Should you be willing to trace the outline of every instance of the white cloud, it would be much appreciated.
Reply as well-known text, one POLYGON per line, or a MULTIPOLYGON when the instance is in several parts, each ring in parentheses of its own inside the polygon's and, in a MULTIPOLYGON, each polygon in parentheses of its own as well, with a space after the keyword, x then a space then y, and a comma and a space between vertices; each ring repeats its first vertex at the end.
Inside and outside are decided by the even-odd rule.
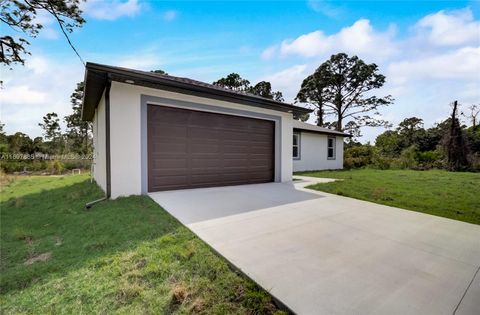
POLYGON ((41 130, 38 124, 46 113, 51 112, 56 112, 61 117, 71 113, 70 95, 76 87, 76 83, 83 80, 83 66, 75 60, 66 60, 50 59, 40 55, 37 53, 34 57, 26 61, 25 67, 18 66, 12 70, 2 69, 3 88, 0 93, 1 113, 1 120, 5 125, 6 133, 13 133, 19 131, 23 132, 33 137, 41 135, 41 130))
POLYGON ((395 33, 395 29, 393 26, 383 32, 379 32, 374 30, 368 19, 360 19, 350 26, 344 28, 337 33, 331 35, 327 35, 321 30, 314 31, 300 36, 292 40, 285 40, 280 44, 279 50, 272 46, 264 50, 262 56, 265 59, 271 59, 277 53, 284 57, 289 56, 296 55, 308 58, 322 56, 326 56, 339 51, 370 57, 377 59, 383 59, 397 52, 397 47, 393 40, 395 33))
POLYGON ((271 82, 273 90, 278 90, 282 92, 284 97, 287 102, 293 102, 300 87, 303 80, 309 75, 312 70, 307 64, 300 64, 288 68, 270 75, 265 76, 259 79, 258 82, 263 80, 271 82))
POLYGON ((309 0, 308 2, 308 6, 315 11, 320 13, 331 18, 336 18, 340 16, 340 15, 344 13, 343 9, 337 6, 333 5, 326 0, 309 0))
POLYGON ((480 47, 464 47, 450 52, 412 60, 405 60, 398 62, 392 62, 388 68, 389 77, 393 78, 395 84, 400 84, 414 80, 445 79, 468 80, 480 80, 480 47))
POLYGON ((450 46, 466 44, 480 45, 480 22, 474 20, 473 14, 471 10, 468 8, 466 9, 447 12, 448 11, 441 11, 434 14, 428 15, 421 19, 415 26, 416 31, 418 32, 420 36, 426 38, 432 45, 450 46))
POLYGON ((114 64, 118 66, 129 68, 141 70, 148 70, 146 71, 154 70, 153 68, 161 64, 161 61, 157 54, 148 52, 144 53, 145 52, 138 52, 140 53, 129 56, 122 57, 114 64))
POLYGON ((27 85, 20 85, 16 86, 13 86, 2 91, 0 95, 0 103, 5 104, 17 105, 24 106, 22 105, 42 104, 47 98, 47 94, 42 91, 35 90, 31 87, 27 85))
POLYGON ((125 16, 128 17, 133 17, 139 14, 141 10, 141 6, 138 0, 128 0, 124 1, 118 0, 88 0, 80 5, 85 14, 93 18, 101 20, 108 20, 112 21, 125 16))
POLYGON ((176 18, 178 14, 177 11, 173 10, 169 10, 163 13, 163 19, 168 22, 172 21, 176 18))
MULTIPOLYGON (((480 103, 480 21, 475 20, 470 8, 453 11, 442 11, 425 16, 408 28, 405 36, 398 37, 394 26, 382 31, 374 28, 368 20, 362 19, 336 33, 327 35, 323 30, 316 30, 299 36, 292 40, 286 40, 266 48, 261 55, 262 59, 269 60, 280 57, 274 61, 276 65, 285 60, 303 65, 293 67, 289 66, 284 70, 267 77, 275 88, 284 92, 287 101, 292 101, 299 89, 301 81, 332 54, 340 52, 345 52, 351 55, 356 54, 367 62, 376 62, 379 66, 380 72, 386 75, 387 83, 374 94, 381 96, 391 94, 395 99, 395 104, 382 110, 383 117, 396 124, 405 118, 415 116, 423 118, 427 127, 446 118, 449 112, 449 104, 456 99, 462 104, 480 103)), ((376 135, 384 130, 377 128, 365 128, 363 141, 374 140, 376 135)))
POLYGON ((273 58, 277 52, 278 50, 278 46, 276 45, 269 47, 264 50, 261 55, 261 58, 265 60, 269 60, 273 58))

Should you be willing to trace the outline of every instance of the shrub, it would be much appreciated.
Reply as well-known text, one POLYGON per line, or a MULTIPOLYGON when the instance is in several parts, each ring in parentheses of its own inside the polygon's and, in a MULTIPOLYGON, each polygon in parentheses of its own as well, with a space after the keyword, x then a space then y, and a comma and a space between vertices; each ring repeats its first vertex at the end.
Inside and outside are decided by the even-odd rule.
POLYGON ((65 170, 77 169, 83 169, 90 170, 91 160, 70 160, 60 161, 38 160, 0 160, 0 169, 4 172, 9 174, 17 172, 21 172, 25 171, 30 172, 47 172, 54 173, 58 174, 59 170, 62 172, 65 170))
POLYGON ((372 163, 372 159, 373 151, 372 146, 367 144, 368 145, 356 145, 345 149, 344 158, 344 167, 348 169, 353 168, 359 168, 364 167, 372 163))
POLYGON ((1 163, 1 169, 6 173, 22 172, 25 171, 32 172, 36 172, 41 171, 46 169, 46 163, 45 161, 35 160, 19 160, 21 161, 15 160, 2 160, 1 163))
POLYGON ((480 153, 475 153, 477 154, 472 154, 469 156, 470 164, 471 162, 471 167, 472 171, 476 171, 476 172, 480 171, 480 153))
POLYGON ((412 145, 401 152, 399 159, 399 167, 403 169, 410 169, 417 168, 418 164, 417 160, 418 150, 416 146, 412 145))
POLYGON ((51 173, 54 174, 61 174, 65 168, 64 164, 61 161, 57 160, 53 160, 55 161, 50 161, 48 164, 47 170, 51 173))
POLYGON ((438 168, 444 168, 444 163, 443 154, 440 150, 435 150, 433 151, 418 152, 416 158, 419 165, 420 166, 425 169, 438 168))
POLYGON ((383 170, 392 168, 393 164, 394 158, 388 157, 383 155, 379 152, 378 151, 374 153, 372 160, 372 167, 375 168, 383 170))

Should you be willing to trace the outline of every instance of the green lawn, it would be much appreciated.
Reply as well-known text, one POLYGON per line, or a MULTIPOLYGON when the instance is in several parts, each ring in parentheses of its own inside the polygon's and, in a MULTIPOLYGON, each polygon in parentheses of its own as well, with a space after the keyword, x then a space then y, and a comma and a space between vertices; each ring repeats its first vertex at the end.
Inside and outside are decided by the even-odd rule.
POLYGON ((343 179, 343 181, 314 185, 309 188, 387 205, 454 219, 476 224, 480 224, 480 173, 447 172, 438 170, 424 171, 402 170, 382 170, 361 169, 355 170, 308 172, 296 173, 300 175, 343 179))
POLYGON ((58 177, 30 177, 18 179, 2 189, 0 198, 1 216, 1 302, 2 314, 43 314, 47 313, 66 314, 118 313, 129 314, 153 313, 158 314, 179 314, 192 313, 215 314, 263 314, 280 313, 273 304, 271 297, 252 282, 236 272, 231 270, 225 260, 213 253, 211 249, 149 198, 144 196, 129 197, 100 203, 87 212, 83 204, 103 196, 101 192, 85 175, 58 177))

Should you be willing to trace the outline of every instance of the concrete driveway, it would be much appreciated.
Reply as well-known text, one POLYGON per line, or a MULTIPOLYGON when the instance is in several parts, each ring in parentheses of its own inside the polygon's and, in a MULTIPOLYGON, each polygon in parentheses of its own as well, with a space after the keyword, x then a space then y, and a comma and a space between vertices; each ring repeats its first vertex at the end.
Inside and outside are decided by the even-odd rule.
POLYGON ((339 196, 311 191, 304 188, 312 178, 293 183, 274 183, 151 193, 151 197, 236 266, 298 314, 456 314, 480 314, 480 226, 339 196))

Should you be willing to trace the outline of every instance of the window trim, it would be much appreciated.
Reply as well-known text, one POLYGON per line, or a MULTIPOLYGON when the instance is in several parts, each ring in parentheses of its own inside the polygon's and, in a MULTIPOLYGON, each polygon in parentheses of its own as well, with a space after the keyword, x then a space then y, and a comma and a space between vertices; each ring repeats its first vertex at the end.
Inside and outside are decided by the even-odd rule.
POLYGON ((336 137, 334 136, 328 136, 327 139, 327 160, 336 160, 336 137), (330 157, 329 154, 329 150, 332 149, 333 151, 333 156, 330 157), (330 148, 329 144, 329 140, 332 139, 332 145, 330 148))
POLYGON ((293 132, 293 136, 296 136, 297 136, 297 145, 294 145, 293 142, 293 137, 292 138, 292 156, 293 160, 301 160, 301 133, 299 132, 293 132), (293 148, 296 147, 297 147, 297 156, 293 156, 293 148))

